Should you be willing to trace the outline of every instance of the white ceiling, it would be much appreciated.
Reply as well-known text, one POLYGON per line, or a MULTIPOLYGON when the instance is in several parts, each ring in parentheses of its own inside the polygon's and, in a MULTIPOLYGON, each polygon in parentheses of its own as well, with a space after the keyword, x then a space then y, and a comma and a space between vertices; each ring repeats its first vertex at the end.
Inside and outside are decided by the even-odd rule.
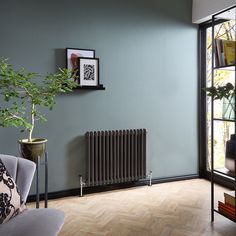
POLYGON ((235 19, 236 15, 236 8, 234 8, 232 9, 227 11, 223 13, 216 16, 217 18, 224 19, 233 19, 231 20, 235 19))
MULTIPOLYGON (((232 6, 236 5, 236 0, 193 0, 193 4, 192 19, 193 23, 198 23, 198 24, 206 21, 210 19, 211 19, 212 15, 216 14, 216 13, 226 9, 232 6)), ((230 16, 226 16, 224 17, 228 17, 230 16)))

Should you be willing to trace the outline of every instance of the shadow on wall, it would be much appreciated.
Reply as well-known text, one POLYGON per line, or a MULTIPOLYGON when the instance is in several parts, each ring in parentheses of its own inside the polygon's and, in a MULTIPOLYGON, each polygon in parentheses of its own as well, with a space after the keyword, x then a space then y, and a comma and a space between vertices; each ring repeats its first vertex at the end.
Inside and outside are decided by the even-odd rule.
POLYGON ((67 151, 66 155, 67 161, 66 160, 67 166, 67 172, 71 179, 67 179, 67 183, 66 184, 72 188, 78 188, 79 186, 79 175, 82 175, 84 179, 85 177, 86 157, 86 142, 85 137, 86 136, 83 135, 76 137, 68 143, 67 147, 67 151))
POLYGON ((66 49, 59 48, 54 50, 55 52, 55 71, 57 71, 59 67, 62 68, 66 68, 66 49))

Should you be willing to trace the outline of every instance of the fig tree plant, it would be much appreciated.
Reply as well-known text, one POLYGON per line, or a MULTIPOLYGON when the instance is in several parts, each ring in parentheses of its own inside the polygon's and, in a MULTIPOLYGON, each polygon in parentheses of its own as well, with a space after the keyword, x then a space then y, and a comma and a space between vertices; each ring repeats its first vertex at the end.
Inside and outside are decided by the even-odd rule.
POLYGON ((78 84, 68 79, 71 78, 71 72, 68 70, 59 68, 58 73, 50 73, 43 77, 36 73, 27 72, 24 68, 16 70, 9 64, 7 59, 0 59, 0 127, 20 127, 24 130, 28 131, 28 141, 32 142, 32 137, 36 122, 39 121, 46 121, 45 114, 42 114, 39 110, 40 107, 44 107, 52 110, 55 103, 55 98, 58 93, 62 93, 71 92, 78 84))

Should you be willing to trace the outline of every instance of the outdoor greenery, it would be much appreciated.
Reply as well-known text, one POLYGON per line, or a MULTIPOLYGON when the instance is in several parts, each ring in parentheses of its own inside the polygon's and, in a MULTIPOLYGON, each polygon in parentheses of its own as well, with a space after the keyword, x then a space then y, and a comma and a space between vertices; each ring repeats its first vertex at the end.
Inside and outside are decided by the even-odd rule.
POLYGON ((28 141, 32 142, 32 135, 35 125, 35 121, 46 121, 45 115, 40 112, 38 108, 41 107, 45 107, 52 111, 55 101, 55 96, 59 93, 71 92, 73 88, 77 86, 77 84, 67 78, 71 78, 71 73, 66 69, 60 69, 56 74, 48 74, 43 78, 39 74, 27 72, 24 68, 17 70, 13 69, 13 66, 9 64, 7 59, 0 59, 0 96, 1 100, 0 109, 0 127, 23 127, 22 131, 26 130, 29 132, 28 141))

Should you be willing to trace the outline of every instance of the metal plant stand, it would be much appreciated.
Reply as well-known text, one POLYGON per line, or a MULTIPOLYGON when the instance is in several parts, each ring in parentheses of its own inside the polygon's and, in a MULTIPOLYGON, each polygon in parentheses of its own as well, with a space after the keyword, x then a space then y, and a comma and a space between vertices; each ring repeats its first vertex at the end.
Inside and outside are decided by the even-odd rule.
POLYGON ((41 157, 38 156, 36 166, 36 208, 39 208, 40 206, 40 192, 39 188, 40 178, 39 176, 40 172, 40 166, 43 165, 44 165, 45 169, 45 182, 44 203, 44 207, 47 208, 48 206, 48 154, 49 153, 45 152, 44 157, 44 162, 41 162, 41 157))

